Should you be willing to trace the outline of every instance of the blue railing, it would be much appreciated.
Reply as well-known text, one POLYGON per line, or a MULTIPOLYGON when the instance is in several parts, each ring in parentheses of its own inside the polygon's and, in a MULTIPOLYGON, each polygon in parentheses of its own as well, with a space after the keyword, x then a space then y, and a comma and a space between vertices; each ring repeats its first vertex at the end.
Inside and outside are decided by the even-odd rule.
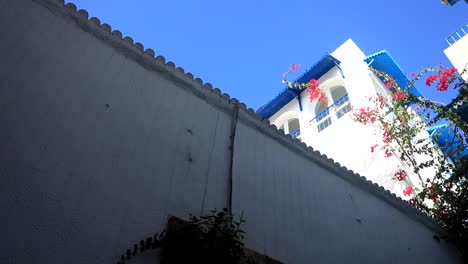
POLYGON ((336 114, 338 119, 345 115, 347 113, 351 110, 351 105, 347 102, 349 102, 349 99, 348 94, 346 94, 343 96, 334 103, 335 106, 337 110, 336 109, 336 114))
POLYGON ((459 29, 446 38, 446 42, 450 45, 454 44, 456 42, 462 38, 466 35, 468 34, 468 23, 464 25, 459 29))
POLYGON ((346 94, 340 98, 336 101, 334 102, 334 106, 337 107, 339 107, 349 101, 349 99, 348 94, 346 94))
POLYGON ((334 102, 332 106, 328 107, 323 110, 312 119, 309 123, 311 123, 315 121, 318 123, 317 127, 319 132, 323 130, 327 127, 332 123, 330 116, 329 118, 330 108, 335 106, 337 118, 341 118, 343 116, 348 112, 351 110, 351 105, 347 102, 349 102, 349 98, 347 93, 334 102))
POLYGON ((300 129, 298 129, 294 130, 291 134, 291 137, 294 138, 295 138, 299 137, 301 133, 300 134, 300 129))
POLYGON ((317 113, 316 117, 310 121, 313 121, 315 118, 318 123, 320 121, 323 119, 327 116, 329 115, 329 111, 330 107, 328 107, 322 111, 318 114, 317 113))

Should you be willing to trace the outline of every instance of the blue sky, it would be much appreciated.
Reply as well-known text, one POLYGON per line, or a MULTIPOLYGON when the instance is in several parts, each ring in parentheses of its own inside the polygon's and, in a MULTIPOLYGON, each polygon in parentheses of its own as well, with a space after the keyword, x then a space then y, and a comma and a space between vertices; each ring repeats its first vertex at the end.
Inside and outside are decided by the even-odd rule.
MULTIPOLYGON (((256 109, 284 88, 281 74, 293 63, 301 64, 303 70, 311 65, 327 52, 331 52, 349 38, 353 39, 362 50, 368 55, 386 48, 408 74, 442 62, 446 66, 451 66, 442 51, 449 46, 444 39, 468 21, 468 5, 463 0, 453 6, 445 6, 437 0, 396 0, 392 1, 376 0, 351 1, 347 0, 323 1, 300 0, 280 1, 275 0, 265 1, 246 0, 226 1, 167 1, 149 0, 133 1, 109 0, 91 1, 77 0, 72 2, 80 9, 84 9, 94 16, 133 39, 182 68, 245 103, 250 107, 256 109)), ((455 95, 454 91, 446 93, 435 92, 421 83, 417 87, 430 99, 447 102, 455 95)))

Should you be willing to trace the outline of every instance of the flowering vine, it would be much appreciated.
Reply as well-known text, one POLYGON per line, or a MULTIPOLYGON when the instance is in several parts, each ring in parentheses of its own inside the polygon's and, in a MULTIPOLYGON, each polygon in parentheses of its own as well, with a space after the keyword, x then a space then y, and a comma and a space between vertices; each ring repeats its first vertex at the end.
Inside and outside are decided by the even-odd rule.
POLYGON ((448 229, 450 239, 460 248, 468 248, 468 157, 462 157, 454 162, 451 158, 460 156, 464 149, 468 147, 468 124, 453 110, 453 106, 468 102, 468 85, 461 77, 456 75, 456 68, 444 68, 440 63, 438 68, 426 68, 418 74, 411 74, 412 79, 407 87, 401 88, 390 75, 372 68, 370 70, 381 79, 392 95, 385 97, 381 95, 373 98, 369 98, 370 106, 355 109, 353 113, 354 120, 363 124, 377 127, 382 133, 381 142, 372 145, 370 151, 374 153, 378 147, 386 158, 393 157, 399 159, 404 168, 397 168, 393 176, 394 180, 404 184, 403 196, 409 198, 412 205, 432 217, 448 229), (459 91, 459 95, 448 104, 432 101, 409 93, 409 89, 419 80, 424 77, 426 86, 432 87, 441 92, 447 91, 451 86, 459 91), (439 135, 434 136, 434 141, 423 133, 427 127, 436 124, 442 120, 447 121, 452 136, 442 151, 434 142, 439 135), (432 174, 428 177, 428 173, 422 173, 425 168, 432 168, 432 174), (410 181, 409 174, 413 175, 418 179, 418 183, 410 181), (435 113, 435 117, 431 117, 429 111, 435 113), (452 145, 456 141, 459 146, 452 145))
POLYGON ((289 81, 286 79, 289 74, 298 70, 300 66, 299 64, 292 64, 290 69, 286 72, 282 74, 284 78, 282 82, 287 84, 289 88, 294 89, 306 89, 309 94, 309 97, 310 101, 315 101, 315 100, 319 101, 322 105, 327 105, 327 98, 325 92, 321 89, 320 88, 320 84, 318 80, 312 79, 309 82, 305 83, 297 83, 289 81))
MULTIPOLYGON (((395 168, 392 179, 404 185, 402 195, 409 199, 410 204, 432 217, 441 224, 446 227, 449 232, 449 237, 460 249, 468 249, 468 157, 461 157, 462 152, 468 145, 468 124, 453 110, 455 106, 468 102, 468 84, 456 74, 456 68, 444 68, 441 63, 437 68, 426 68, 418 74, 411 74, 411 80, 407 87, 400 87, 393 77, 386 73, 370 68, 373 73, 382 81, 388 90, 388 94, 369 97, 367 106, 354 109, 352 115, 354 120, 365 125, 376 127, 381 135, 381 140, 370 146, 370 152, 377 154, 382 153, 386 159, 399 159, 402 167, 395 168), (448 104, 432 101, 422 97, 417 97, 408 91, 424 76, 426 86, 432 87, 441 92, 447 91, 451 86, 460 93, 448 104), (426 128, 444 120, 448 122, 448 127, 453 135, 442 151, 436 144, 437 134, 432 138, 425 134, 426 128), (459 142, 456 147, 452 146, 455 141, 459 142), (459 157, 454 163, 452 157, 459 157)), ((289 73, 296 71, 300 65, 293 64, 289 70, 284 75, 284 82, 292 89, 306 89, 312 102, 316 100, 326 105, 326 97, 317 80, 311 80, 306 83, 296 83, 285 80, 289 73)))

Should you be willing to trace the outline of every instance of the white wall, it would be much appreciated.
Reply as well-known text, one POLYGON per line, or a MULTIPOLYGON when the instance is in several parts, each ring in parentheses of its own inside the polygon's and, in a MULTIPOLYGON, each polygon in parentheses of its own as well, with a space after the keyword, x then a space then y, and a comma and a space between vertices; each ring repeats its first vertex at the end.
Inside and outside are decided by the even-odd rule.
POLYGON ((444 50, 445 55, 446 55, 452 64, 457 69, 459 73, 462 73, 466 66, 467 70, 462 77, 466 81, 468 81, 468 34, 467 34, 460 39, 444 50))
POLYGON ((200 214, 212 209, 227 207, 231 155, 230 144, 235 104, 240 107, 235 138, 233 165, 233 205, 235 212, 245 211, 247 246, 287 263, 342 263, 350 260, 361 263, 393 263, 403 261, 415 263, 459 263, 458 254, 449 243, 435 241, 431 236, 445 232, 441 228, 401 200, 315 152, 279 133, 242 104, 199 80, 168 63, 161 57, 153 58, 153 52, 122 39, 118 32, 110 33, 105 26, 87 20, 84 12, 76 13, 71 5, 63 9, 61 1, 45 0, 0 1, 0 23, 3 39, 0 43, 0 124, 0 176, 0 207, 4 213, 0 219, 2 237, 0 263, 94 263, 115 262, 127 247, 136 241, 162 229, 169 214, 184 217, 189 213, 200 214))

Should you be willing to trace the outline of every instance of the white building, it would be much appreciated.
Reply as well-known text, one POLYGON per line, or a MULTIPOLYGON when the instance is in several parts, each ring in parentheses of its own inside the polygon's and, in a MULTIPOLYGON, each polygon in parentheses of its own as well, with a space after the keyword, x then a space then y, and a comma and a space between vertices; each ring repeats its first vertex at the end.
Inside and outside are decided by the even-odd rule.
POLYGON ((460 28, 445 39, 448 44, 450 46, 443 51, 452 64, 457 69, 460 74, 462 73, 464 69, 467 69, 465 73, 462 76, 465 81, 468 81, 468 23, 460 28))
MULTIPOLYGON (((379 78, 369 70, 369 66, 390 74, 401 87, 406 87, 409 82, 408 78, 386 50, 367 56, 359 48, 350 38, 332 53, 324 56, 295 81, 303 84, 314 78, 320 82, 320 88, 327 94, 328 106, 323 105, 317 101, 311 102, 307 91, 286 88, 273 99, 258 109, 257 113, 266 118, 278 128, 283 129, 285 133, 291 135, 350 169, 364 176, 400 196, 405 186, 418 184, 411 176, 406 183, 401 183, 394 180, 393 176, 399 166, 402 167, 402 163, 395 157, 386 158, 382 150, 370 151, 371 146, 382 140, 382 134, 376 128, 353 121, 350 114, 351 107, 359 108, 367 105, 369 96, 385 95, 389 96, 390 92, 379 78)), ((409 91, 415 95, 422 96, 419 91, 414 87, 409 91)))

